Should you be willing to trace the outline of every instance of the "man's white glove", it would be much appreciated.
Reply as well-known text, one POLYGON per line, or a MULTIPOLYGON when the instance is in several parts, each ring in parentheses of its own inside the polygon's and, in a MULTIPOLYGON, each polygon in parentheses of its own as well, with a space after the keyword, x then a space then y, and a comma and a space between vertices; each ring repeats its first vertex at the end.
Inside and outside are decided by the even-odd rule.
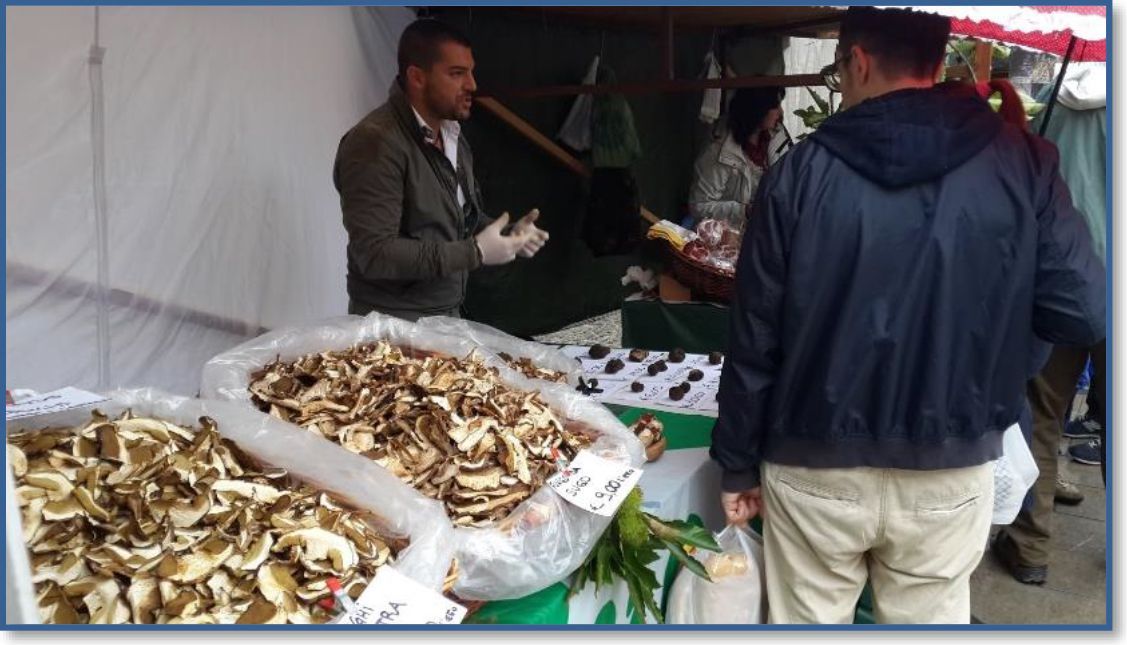
POLYGON ((513 227, 512 234, 517 235, 528 235, 528 240, 517 253, 523 258, 531 258, 545 245, 549 238, 548 232, 536 227, 535 223, 538 219, 540 214, 538 209, 533 209, 516 223, 513 227))
POLYGON ((514 260, 517 254, 530 240, 530 235, 527 231, 522 235, 515 230, 509 235, 503 235, 502 231, 509 223, 509 213, 503 213, 500 217, 483 229, 474 237, 481 255, 482 264, 489 266, 506 264, 514 260))

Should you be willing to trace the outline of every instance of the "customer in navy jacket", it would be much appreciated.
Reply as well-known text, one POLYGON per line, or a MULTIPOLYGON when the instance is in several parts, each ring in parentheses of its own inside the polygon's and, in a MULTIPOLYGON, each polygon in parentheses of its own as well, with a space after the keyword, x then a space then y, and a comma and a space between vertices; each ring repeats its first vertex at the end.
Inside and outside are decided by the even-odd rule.
POLYGON ((1000 457, 1002 432, 1018 420, 1036 338, 1056 344, 1091 345, 1104 337, 1104 272, 1060 174, 1055 146, 1001 120, 970 85, 936 84, 950 27, 946 18, 905 10, 850 9, 843 18, 836 60, 826 82, 840 86, 844 108, 783 158, 763 179, 744 237, 732 310, 729 358, 720 385, 720 415, 713 433, 712 455, 723 469, 722 503, 731 524, 762 513, 771 622, 848 623, 866 579, 873 584, 877 620, 892 623, 969 622, 969 576, 981 558, 990 526, 993 492, 992 461, 1000 457))

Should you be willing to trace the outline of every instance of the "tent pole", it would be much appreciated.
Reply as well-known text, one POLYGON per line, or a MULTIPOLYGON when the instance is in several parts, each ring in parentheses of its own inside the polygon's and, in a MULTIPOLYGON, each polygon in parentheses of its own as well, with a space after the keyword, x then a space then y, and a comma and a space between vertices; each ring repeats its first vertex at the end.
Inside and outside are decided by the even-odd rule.
POLYGON ((1066 53, 1062 63, 1062 68, 1057 78, 1049 99, 1044 118, 1042 120, 1039 131, 1039 136, 1044 136, 1056 103, 1059 92, 1073 53, 1077 39, 1073 34, 1070 39, 1066 53))

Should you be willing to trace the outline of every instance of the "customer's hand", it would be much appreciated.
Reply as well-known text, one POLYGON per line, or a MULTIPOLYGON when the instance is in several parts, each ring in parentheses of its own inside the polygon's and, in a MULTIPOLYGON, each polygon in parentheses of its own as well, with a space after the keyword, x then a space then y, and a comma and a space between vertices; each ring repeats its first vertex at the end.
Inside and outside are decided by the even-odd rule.
POLYGON ((515 235, 528 235, 529 239, 518 252, 519 257, 531 258, 545 245, 549 238, 548 232, 536 227, 535 223, 538 219, 540 214, 538 209, 533 209, 516 223, 513 227, 511 233, 515 235))
POLYGON ((722 492, 721 501, 728 525, 744 525, 763 511, 761 488, 756 487, 749 490, 738 492, 722 492))
POLYGON ((530 241, 532 234, 526 230, 522 233, 515 230, 509 235, 503 235, 502 231, 508 224, 510 218, 508 213, 503 213, 500 217, 483 229, 476 235, 475 240, 481 253, 482 265, 501 265, 512 261, 516 256, 530 241))

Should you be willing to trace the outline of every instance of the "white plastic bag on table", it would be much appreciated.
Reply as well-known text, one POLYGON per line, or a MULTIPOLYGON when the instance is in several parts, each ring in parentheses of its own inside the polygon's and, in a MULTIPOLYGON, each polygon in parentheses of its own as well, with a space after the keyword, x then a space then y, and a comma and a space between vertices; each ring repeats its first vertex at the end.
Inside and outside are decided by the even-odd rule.
MULTIPOLYGON (((539 390, 547 403, 565 418, 587 424, 601 435, 589 449, 602 457, 633 466, 642 464, 645 450, 635 436, 606 408, 565 386, 527 378, 509 367, 504 361, 467 338, 446 335, 424 326, 375 313, 366 317, 348 316, 335 318, 317 325, 275 331, 250 341, 212 359, 204 367, 201 388, 204 397, 243 401, 250 406, 250 374, 277 358, 291 361, 307 353, 346 349, 357 344, 382 339, 399 346, 428 350, 464 358, 476 351, 489 367, 496 367, 506 384, 522 390, 539 390)), ((581 511, 546 486, 518 505, 503 523, 510 529, 454 527, 454 545, 460 571, 453 591, 464 600, 502 600, 522 597, 563 580, 581 565, 611 519, 581 511)), ((311 435, 340 451, 346 450, 325 439, 311 435)))
POLYGON ((445 334, 468 339, 495 354, 506 353, 516 359, 528 358, 538 367, 567 374, 567 384, 578 385, 578 379, 583 373, 579 362, 562 354, 554 347, 535 342, 522 340, 491 327, 475 322, 457 318, 435 316, 420 319, 417 325, 445 334))
POLYGON ((1003 456, 994 462, 994 502, 992 523, 996 525, 1007 525, 1012 523, 1019 513, 1026 494, 1036 481, 1039 474, 1039 470, 1018 424, 1014 424, 1007 429, 1003 436, 1003 456))
POLYGON ((666 618, 667 624, 764 624, 767 615, 763 549, 758 536, 745 528, 728 526, 715 537, 722 550, 720 553, 703 552, 702 562, 712 579, 712 583, 685 569, 679 573, 671 589, 666 618))
MULTIPOLYGON (((244 405, 230 402, 187 398, 151 389, 116 390, 106 395, 111 400, 86 408, 7 422, 7 433, 29 429, 81 425, 90 419, 91 409, 96 409, 113 418, 130 408, 137 416, 151 416, 190 428, 198 427, 201 415, 216 420, 218 434, 234 442, 248 455, 266 464, 286 469, 294 478, 332 494, 348 504, 373 513, 381 522, 379 528, 397 537, 407 537, 409 543, 391 566, 401 573, 435 590, 441 590, 453 558, 452 528, 440 503, 424 496, 369 460, 341 449, 308 432, 244 405)), ((35 593, 29 578, 15 581, 18 593, 35 593)), ((8 493, 8 523, 13 521, 11 508, 14 498, 10 487, 8 493)), ((24 620, 40 622, 37 612, 24 620)), ((27 549, 16 549, 22 558, 27 558, 27 549)), ((17 508, 14 519, 18 528, 21 517, 17 508)), ((14 551, 9 543, 9 556, 14 551)))

